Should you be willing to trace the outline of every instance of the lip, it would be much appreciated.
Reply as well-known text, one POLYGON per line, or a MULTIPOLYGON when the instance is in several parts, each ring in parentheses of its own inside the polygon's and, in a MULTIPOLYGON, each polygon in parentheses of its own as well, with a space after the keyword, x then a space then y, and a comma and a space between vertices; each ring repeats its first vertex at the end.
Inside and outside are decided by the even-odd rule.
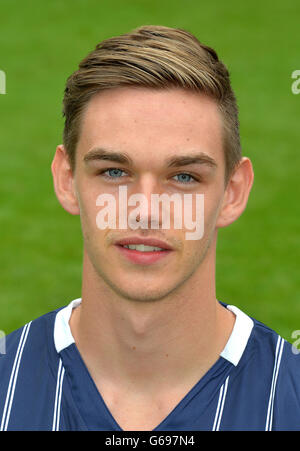
POLYGON ((156 239, 148 238, 132 237, 128 237, 130 238, 125 238, 115 243, 116 247, 119 251, 126 259, 132 263, 140 265, 150 265, 160 261, 164 259, 172 253, 172 248, 164 242, 156 239), (163 249, 162 251, 152 251, 144 252, 136 250, 129 249, 122 246, 131 244, 143 244, 145 245, 159 247, 163 249))
POLYGON ((122 246, 133 244, 143 244, 148 246, 152 246, 159 247, 165 250, 172 250, 172 249, 169 245, 162 241, 157 239, 136 237, 129 237, 118 241, 114 244, 122 246))

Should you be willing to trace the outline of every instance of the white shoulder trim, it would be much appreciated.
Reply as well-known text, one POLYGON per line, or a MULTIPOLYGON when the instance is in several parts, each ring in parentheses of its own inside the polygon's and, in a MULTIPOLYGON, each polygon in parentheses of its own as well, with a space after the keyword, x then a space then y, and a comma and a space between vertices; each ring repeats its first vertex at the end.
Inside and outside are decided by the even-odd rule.
POLYGON ((235 323, 231 334, 224 349, 220 355, 224 358, 229 361, 234 365, 237 366, 244 351, 248 342, 254 323, 252 319, 238 308, 235 306, 227 305, 227 309, 233 312, 236 316, 235 323))
POLYGON ((76 341, 73 338, 69 324, 70 316, 71 318, 72 309, 77 307, 81 302, 81 298, 79 298, 74 300, 67 306, 60 310, 56 315, 54 327, 54 342, 56 350, 58 353, 76 341))

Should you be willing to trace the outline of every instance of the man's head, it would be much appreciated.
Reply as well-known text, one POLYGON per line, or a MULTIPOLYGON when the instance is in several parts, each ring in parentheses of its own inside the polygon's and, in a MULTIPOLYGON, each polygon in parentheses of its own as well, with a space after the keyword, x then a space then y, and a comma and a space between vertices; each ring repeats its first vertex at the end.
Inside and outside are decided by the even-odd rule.
POLYGON ((211 97, 216 103, 222 116, 223 138, 225 161, 225 183, 227 182, 232 171, 241 158, 238 113, 235 96, 231 88, 228 70, 218 57, 215 51, 199 42, 194 36, 187 31, 160 26, 143 26, 129 33, 103 41, 79 64, 79 69, 68 78, 63 103, 63 113, 65 117, 65 125, 63 137, 63 142, 70 159, 73 170, 76 162, 76 149, 80 135, 83 115, 93 95, 104 90, 120 87, 136 86, 159 89, 164 89, 174 87, 180 87, 191 91, 204 93, 211 97))
MULTIPOLYGON (((129 35, 105 41, 80 64, 80 69, 69 78, 64 101, 66 120, 63 145, 58 146, 52 166, 56 194, 63 207, 71 214, 80 214, 84 239, 85 267, 114 291, 131 300, 158 300, 174 293, 193 277, 207 285, 213 284, 217 229, 228 225, 237 219, 245 208, 253 180, 251 161, 240 154, 237 111, 226 68, 218 60, 214 51, 199 44, 196 39, 184 31, 158 27, 144 27, 129 35), (104 193, 115 198, 117 219, 123 206, 119 194, 119 186, 126 187, 128 196, 143 194, 150 203, 139 211, 140 222, 151 224, 151 194, 179 195, 183 199, 185 194, 204 196, 204 233, 200 240, 190 241, 185 239, 186 229, 175 229, 174 224, 174 210, 170 209, 171 225, 169 229, 126 229, 116 228, 98 229, 96 220, 99 210, 96 199, 104 193), (151 260, 151 255, 134 255, 119 244, 132 238, 138 240, 157 239, 162 241, 162 247, 169 247, 171 251, 151 260)), ((189 208, 192 218, 196 217, 196 206, 194 202, 189 208)), ((157 219, 161 227, 161 211, 157 219)), ((128 213, 134 209, 128 206, 128 213)))

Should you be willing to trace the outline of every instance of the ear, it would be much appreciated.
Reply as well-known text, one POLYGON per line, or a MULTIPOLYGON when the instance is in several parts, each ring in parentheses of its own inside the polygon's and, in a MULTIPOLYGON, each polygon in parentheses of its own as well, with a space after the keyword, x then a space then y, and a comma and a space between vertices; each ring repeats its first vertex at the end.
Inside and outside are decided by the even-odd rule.
POLYGON ((249 158, 243 157, 232 174, 228 182, 216 226, 218 228, 226 227, 238 219, 245 209, 246 207, 250 192, 253 184, 254 176, 252 164, 249 158))
POLYGON ((63 145, 58 145, 56 151, 51 167, 52 175, 53 175, 54 189, 58 200, 64 209, 68 212, 73 215, 79 215, 79 207, 75 189, 74 186, 74 179, 68 155, 63 145))

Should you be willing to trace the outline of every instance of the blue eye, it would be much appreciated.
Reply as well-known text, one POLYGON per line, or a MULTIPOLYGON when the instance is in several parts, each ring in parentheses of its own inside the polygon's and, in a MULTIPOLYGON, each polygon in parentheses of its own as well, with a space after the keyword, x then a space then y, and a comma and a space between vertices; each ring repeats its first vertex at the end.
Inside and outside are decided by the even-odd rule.
POLYGON ((177 174, 173 177, 178 177, 179 179, 178 181, 181 183, 188 183, 192 181, 195 181, 195 178, 189 174, 185 173, 179 173, 181 174, 177 174))
POLYGON ((122 173, 126 172, 118 168, 111 168, 102 172, 102 175, 103 173, 105 177, 112 178, 118 178, 122 176, 122 173), (108 176, 107 174, 108 172, 108 176))

